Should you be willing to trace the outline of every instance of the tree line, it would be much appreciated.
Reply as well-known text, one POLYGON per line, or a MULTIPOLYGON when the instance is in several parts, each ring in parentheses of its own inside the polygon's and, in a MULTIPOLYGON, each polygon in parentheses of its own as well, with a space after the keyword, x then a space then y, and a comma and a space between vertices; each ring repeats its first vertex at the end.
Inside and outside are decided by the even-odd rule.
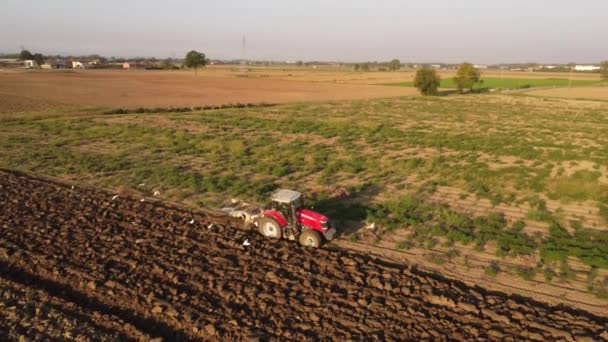
MULTIPOLYGON (((414 82, 414 86, 419 89, 422 95, 438 95, 438 88, 440 87, 441 79, 438 73, 435 69, 428 67, 423 67, 417 71, 414 82)), ((460 93, 464 93, 465 91, 473 92, 473 88, 477 83, 481 82, 480 78, 481 76, 480 71, 471 63, 466 62, 461 64, 460 65, 456 75, 453 79, 460 93)))

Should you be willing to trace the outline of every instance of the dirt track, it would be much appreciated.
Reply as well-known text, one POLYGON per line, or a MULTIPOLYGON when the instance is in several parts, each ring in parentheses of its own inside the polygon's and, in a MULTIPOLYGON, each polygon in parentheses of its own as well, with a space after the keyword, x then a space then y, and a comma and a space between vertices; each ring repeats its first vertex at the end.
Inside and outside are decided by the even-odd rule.
POLYGON ((232 228, 229 223, 202 213, 194 213, 153 202, 120 197, 112 201, 113 194, 97 190, 72 187, 0 170, 0 339, 16 340, 20 337, 101 339, 112 340, 162 338, 168 340, 215 339, 293 339, 298 340, 339 339, 401 340, 405 339, 510 340, 608 340, 608 318, 562 307, 552 307, 521 297, 486 291, 402 265, 393 264, 361 254, 329 246, 320 250, 308 250, 287 242, 270 242, 255 233, 232 228), (250 239, 251 247, 242 247, 243 239, 250 239))

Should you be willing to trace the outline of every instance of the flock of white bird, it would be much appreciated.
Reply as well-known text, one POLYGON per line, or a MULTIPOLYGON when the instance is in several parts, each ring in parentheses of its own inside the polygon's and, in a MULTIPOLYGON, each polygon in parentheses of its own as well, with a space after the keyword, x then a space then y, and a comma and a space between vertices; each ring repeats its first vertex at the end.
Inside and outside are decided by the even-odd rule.
MULTIPOLYGON (((248 239, 245 239, 242 244, 242 246, 248 247, 252 245, 251 244, 248 239)), ((157 190, 153 192, 153 196, 155 197, 160 196, 160 191, 157 190)), ((111 201, 116 201, 119 197, 118 193, 111 198, 111 201)), ((191 226, 192 225, 196 222, 193 218, 188 222, 191 226)), ((210 229, 214 226, 213 225, 212 223, 207 226, 208 229, 210 229)), ((145 183, 140 183, 138 186, 140 187, 145 186, 145 183)), ((139 202, 145 202, 145 198, 141 198, 139 202)), ((75 187, 73 184, 71 187, 72 191, 73 189, 74 191, 75 187)))

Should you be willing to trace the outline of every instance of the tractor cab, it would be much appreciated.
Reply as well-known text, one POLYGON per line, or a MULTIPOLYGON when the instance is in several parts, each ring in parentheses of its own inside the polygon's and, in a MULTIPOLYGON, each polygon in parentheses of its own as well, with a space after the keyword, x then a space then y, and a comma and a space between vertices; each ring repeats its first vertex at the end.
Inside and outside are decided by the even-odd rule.
POLYGON ((271 207, 272 209, 277 211, 282 214, 285 219, 287 225, 289 225, 295 228, 299 228, 298 212, 303 206, 303 199, 301 193, 291 190, 286 190, 282 189, 273 193, 271 197, 272 202, 271 207))

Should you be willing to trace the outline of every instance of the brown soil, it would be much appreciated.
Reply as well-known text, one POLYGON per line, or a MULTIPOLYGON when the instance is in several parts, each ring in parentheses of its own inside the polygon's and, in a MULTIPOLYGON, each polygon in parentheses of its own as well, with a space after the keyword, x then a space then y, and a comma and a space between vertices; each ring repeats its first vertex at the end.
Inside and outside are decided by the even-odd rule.
POLYGON ((465 340, 608 340, 608 318, 563 306, 551 306, 520 296, 490 291, 408 266, 330 245, 318 250, 305 249, 285 241, 271 242, 254 232, 232 228, 236 223, 207 211, 191 212, 165 204, 122 197, 113 200, 111 192, 65 185, 12 172, 0 171, 0 218, 2 233, 0 241, 0 339, 14 340, 24 337, 37 339, 122 340, 140 340, 160 337, 169 340, 213 339, 313 340, 331 338, 339 340, 402 340, 406 339, 465 340), (243 240, 248 238, 252 246, 242 247, 243 240))
MULTIPOLYGON (((8 113, 30 111, 44 111, 50 108, 62 107, 62 104, 55 101, 49 98, 31 97, 21 95, 11 91, 0 91, 0 113, 8 113)), ((0 74, 0 79, 3 77, 0 74)), ((2 88, 1 84, 0 88, 2 88)))
MULTIPOLYGON (((414 88, 408 88, 362 85, 321 83, 280 80, 276 79, 221 77, 202 75, 196 76, 191 72, 123 71, 88 71, 54 72, 16 72, 0 74, 0 103, 9 102, 13 96, 37 101, 76 105, 90 105, 106 107, 153 107, 219 105, 230 103, 288 103, 292 102, 379 98, 411 95, 418 94, 414 88)), ((6 107, 0 106, 0 111, 6 112, 15 111, 15 104, 6 107)), ((25 108, 27 103, 20 102, 25 108)))

